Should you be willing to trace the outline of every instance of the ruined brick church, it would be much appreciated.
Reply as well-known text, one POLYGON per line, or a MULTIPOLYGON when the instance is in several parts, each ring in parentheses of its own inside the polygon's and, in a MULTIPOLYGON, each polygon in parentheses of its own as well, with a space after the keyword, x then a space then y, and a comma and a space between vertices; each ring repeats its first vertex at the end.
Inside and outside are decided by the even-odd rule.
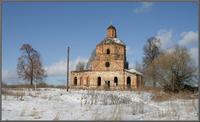
POLYGON ((70 78, 70 86, 71 88, 92 89, 121 89, 119 90, 128 89, 136 89, 140 87, 142 83, 142 74, 134 69, 129 69, 128 64, 126 58, 126 47, 125 43, 117 38, 117 33, 116 28, 112 25, 110 25, 107 29, 107 34, 106 38, 102 40, 99 44, 96 45, 95 54, 93 58, 90 62, 90 68, 86 70, 78 71, 71 71, 70 78))

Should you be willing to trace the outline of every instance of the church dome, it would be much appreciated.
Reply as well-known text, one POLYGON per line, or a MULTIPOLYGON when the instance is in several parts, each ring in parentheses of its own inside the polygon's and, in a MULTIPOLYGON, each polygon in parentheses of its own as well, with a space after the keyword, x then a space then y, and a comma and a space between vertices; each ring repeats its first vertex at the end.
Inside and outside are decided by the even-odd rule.
POLYGON ((107 29, 107 37, 102 40, 99 44, 115 44, 113 43, 124 45, 126 44, 118 38, 117 39, 117 35, 116 28, 112 25, 110 25, 107 29))
POLYGON ((110 25, 107 29, 107 30, 110 29, 115 29, 116 31, 116 28, 112 25, 110 25))
POLYGON ((112 25, 110 25, 107 29, 107 37, 112 38, 117 38, 117 33, 116 28, 112 25))

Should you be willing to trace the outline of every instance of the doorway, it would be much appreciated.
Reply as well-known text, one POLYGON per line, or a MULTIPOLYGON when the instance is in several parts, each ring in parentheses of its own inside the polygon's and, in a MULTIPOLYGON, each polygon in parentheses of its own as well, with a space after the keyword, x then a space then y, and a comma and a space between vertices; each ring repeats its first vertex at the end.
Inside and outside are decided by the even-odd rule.
POLYGON ((105 81, 105 84, 106 88, 110 88, 110 81, 105 81))
POLYGON ((77 86, 77 77, 75 77, 74 80, 74 85, 77 86))

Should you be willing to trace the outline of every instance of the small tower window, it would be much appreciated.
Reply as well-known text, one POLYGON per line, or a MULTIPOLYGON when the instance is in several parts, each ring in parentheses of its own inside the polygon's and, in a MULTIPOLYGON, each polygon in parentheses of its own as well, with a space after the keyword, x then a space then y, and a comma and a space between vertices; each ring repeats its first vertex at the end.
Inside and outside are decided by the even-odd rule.
POLYGON ((106 62, 105 65, 106 67, 110 67, 110 63, 108 62, 106 62))
POLYGON ((110 49, 107 49, 106 53, 107 51, 107 54, 110 54, 110 49))

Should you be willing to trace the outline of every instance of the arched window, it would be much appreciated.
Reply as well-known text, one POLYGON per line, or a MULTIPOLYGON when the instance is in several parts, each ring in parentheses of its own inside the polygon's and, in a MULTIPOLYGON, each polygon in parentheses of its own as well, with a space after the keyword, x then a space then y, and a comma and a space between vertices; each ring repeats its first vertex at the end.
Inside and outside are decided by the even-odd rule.
POLYGON ((117 87, 118 85, 118 78, 116 77, 114 77, 114 82, 117 87))
POLYGON ((101 86, 101 77, 98 77, 97 82, 97 86, 101 86))
POLYGON ((74 77, 74 84, 76 87, 77 83, 77 77, 74 77))
POLYGON ((106 67, 109 67, 110 65, 109 61, 108 63, 107 61, 105 64, 106 67))
POLYGON ((110 54, 110 49, 107 49, 106 53, 109 54, 110 54))
POLYGON ((127 87, 131 87, 131 79, 128 75, 127 80, 127 87))

